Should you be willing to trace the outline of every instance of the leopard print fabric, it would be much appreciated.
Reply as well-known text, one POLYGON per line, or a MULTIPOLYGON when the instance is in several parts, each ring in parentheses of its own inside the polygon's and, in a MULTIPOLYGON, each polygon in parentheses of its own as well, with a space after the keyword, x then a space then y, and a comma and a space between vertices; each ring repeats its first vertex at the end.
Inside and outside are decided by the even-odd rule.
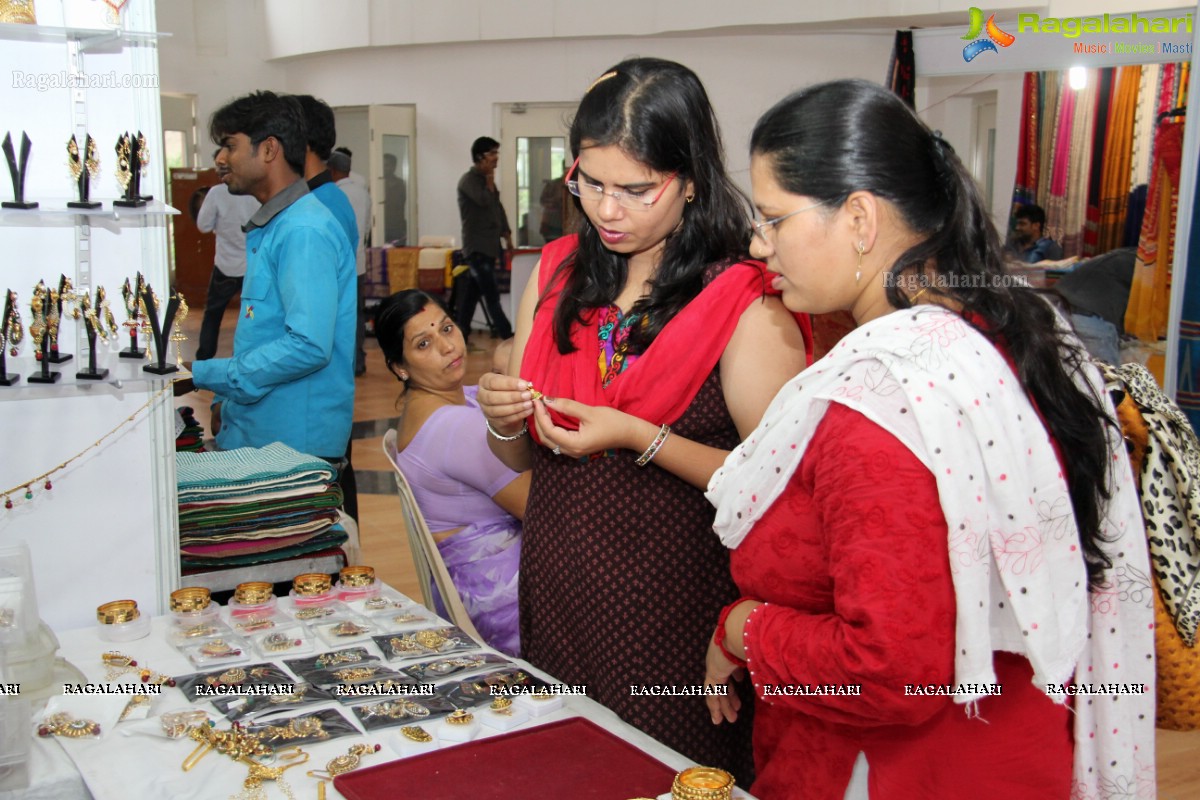
POLYGON ((1122 386, 1137 405, 1149 430, 1149 438, 1140 476, 1141 503, 1145 522, 1152 568, 1158 581, 1163 602, 1183 641, 1189 647, 1194 647, 1200 622, 1200 585, 1197 580, 1200 570, 1200 442, 1185 415, 1159 388, 1152 375, 1139 363, 1127 363, 1116 367, 1104 365, 1105 379, 1122 386))

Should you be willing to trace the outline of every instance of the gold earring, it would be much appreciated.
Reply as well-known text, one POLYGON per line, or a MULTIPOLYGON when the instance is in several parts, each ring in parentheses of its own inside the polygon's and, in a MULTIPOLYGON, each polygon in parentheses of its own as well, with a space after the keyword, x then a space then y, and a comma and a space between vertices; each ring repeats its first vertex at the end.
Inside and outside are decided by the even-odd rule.
POLYGON ((693 194, 685 197, 686 203, 691 204, 696 196, 693 194))
POLYGON ((862 258, 865 252, 865 243, 861 239, 856 248, 858 258, 855 276, 856 284, 860 283, 861 277, 862 258))

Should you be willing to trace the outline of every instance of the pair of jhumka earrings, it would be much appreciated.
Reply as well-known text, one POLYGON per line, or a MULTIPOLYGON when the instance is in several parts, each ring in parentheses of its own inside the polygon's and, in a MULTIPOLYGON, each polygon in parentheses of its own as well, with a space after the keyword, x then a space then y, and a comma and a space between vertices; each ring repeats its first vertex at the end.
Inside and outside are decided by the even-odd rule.
POLYGON ((399 699, 361 706, 363 720, 378 718, 394 719, 413 718, 425 718, 431 715, 430 710, 411 700, 399 699))
POLYGON ((324 729, 322 720, 315 716, 294 718, 288 721, 286 725, 267 725, 258 732, 265 741, 289 741, 297 739, 312 739, 323 740, 329 738, 329 733, 324 729))

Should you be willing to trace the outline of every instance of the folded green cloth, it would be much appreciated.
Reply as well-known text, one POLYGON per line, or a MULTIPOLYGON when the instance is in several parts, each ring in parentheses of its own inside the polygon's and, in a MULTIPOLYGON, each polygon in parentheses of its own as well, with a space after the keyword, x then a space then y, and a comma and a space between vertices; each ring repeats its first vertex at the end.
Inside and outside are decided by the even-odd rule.
POLYGON ((281 443, 276 442, 261 448, 241 448, 233 450, 199 453, 177 452, 177 466, 179 498, 181 503, 216 497, 229 497, 259 492, 264 489, 310 485, 333 482, 335 475, 332 465, 322 459, 303 454, 281 443))

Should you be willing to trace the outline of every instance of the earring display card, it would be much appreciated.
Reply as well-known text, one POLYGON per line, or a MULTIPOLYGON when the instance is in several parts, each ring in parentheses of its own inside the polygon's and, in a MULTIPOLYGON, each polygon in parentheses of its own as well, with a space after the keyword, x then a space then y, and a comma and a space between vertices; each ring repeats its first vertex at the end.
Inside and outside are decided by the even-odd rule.
POLYGON ((312 636, 302 625, 293 624, 289 626, 283 626, 255 634, 251 639, 259 653, 266 658, 279 657, 285 655, 307 653, 312 652, 315 646, 312 636))
POLYGON ((307 680, 314 674, 323 673, 328 670, 347 666, 381 664, 380 658, 372 655, 365 647, 351 647, 320 654, 314 657, 289 659, 284 662, 293 672, 307 680))
POLYGON ((218 620, 195 622, 188 626, 174 627, 168 634, 168 641, 178 649, 198 642, 215 638, 227 638, 232 637, 233 631, 223 623, 218 620))
POLYGON ((476 649, 481 646, 456 626, 425 628, 408 632, 374 637, 375 643, 390 661, 408 660, 424 658, 435 655, 444 655, 476 649))
POLYGON ((219 636, 177 648, 197 667, 214 666, 241 663, 249 660, 251 655, 248 643, 242 638, 235 636, 219 636))
POLYGON ((311 673, 305 677, 308 682, 329 690, 337 697, 347 692, 338 691, 339 687, 352 687, 363 685, 370 687, 381 681, 390 681, 397 686, 417 684, 415 680, 386 666, 377 661, 356 664, 330 668, 325 670, 311 673))
MULTIPOLYGON (((215 708, 231 721, 251 720, 333 700, 333 695, 329 692, 306 682, 295 683, 291 692, 283 692, 278 694, 216 697, 212 701, 215 708)), ((288 688, 280 684, 281 689, 288 688)))
POLYGON ((348 735, 357 735, 359 730, 335 709, 325 709, 316 712, 284 720, 273 720, 269 723, 252 725, 247 728, 248 732, 261 735, 264 742, 278 749, 322 742, 348 735))
POLYGON ((400 671, 420 682, 431 681, 440 681, 455 675, 503 665, 512 665, 507 659, 491 653, 476 653, 401 666, 400 671))
POLYGON ((296 683, 295 679, 276 665, 268 662, 186 675, 175 678, 177 686, 191 703, 208 700, 210 696, 220 694, 222 690, 212 691, 212 687, 282 685, 291 687, 296 683))
POLYGON ((429 612, 419 605, 408 608, 396 609, 391 613, 377 614, 368 618, 383 632, 390 633, 409 631, 420 628, 427 628, 436 623, 437 619, 429 612))
MULTIPOLYGON (((483 703, 490 703, 494 697, 504 694, 518 694, 523 688, 526 692, 549 686, 546 682, 521 669, 504 669, 481 675, 450 682, 440 687, 439 692, 452 702, 461 707, 483 703)), ((559 695, 550 695, 550 697, 559 697, 559 695)))
POLYGON ((306 624, 314 624, 326 619, 344 616, 351 612, 345 605, 330 595, 328 601, 312 604, 297 604, 292 597, 285 597, 279 598, 278 607, 284 614, 306 624))
POLYGON ((269 611, 235 617, 231 616, 230 624, 239 634, 248 635, 273 630, 284 625, 292 625, 296 624, 292 619, 276 611, 269 611))
POLYGON ((351 709, 365 730, 369 731, 401 725, 425 725, 456 710, 455 705, 441 696, 406 698, 397 697, 356 706, 351 709))
POLYGON ((376 631, 375 627, 364 618, 349 616, 339 620, 335 619, 311 625, 318 635, 328 646, 335 647, 356 642, 369 640, 376 631))

